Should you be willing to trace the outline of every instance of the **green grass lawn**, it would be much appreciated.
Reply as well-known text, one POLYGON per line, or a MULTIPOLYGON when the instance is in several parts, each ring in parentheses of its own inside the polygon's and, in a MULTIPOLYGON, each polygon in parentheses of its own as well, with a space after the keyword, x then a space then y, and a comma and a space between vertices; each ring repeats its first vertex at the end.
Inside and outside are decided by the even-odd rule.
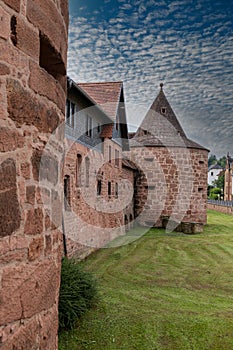
POLYGON ((81 350, 86 349, 105 350, 158 350, 163 349, 170 350, 229 350, 233 349, 233 216, 223 214, 209 210, 208 215, 208 224, 202 234, 186 235, 179 233, 166 234, 165 230, 157 229, 152 229, 141 238, 127 245, 117 248, 102 249, 91 256, 84 262, 86 269, 94 273, 99 280, 100 300, 96 308, 91 310, 79 321, 76 330, 62 333, 59 340, 59 350, 81 350))

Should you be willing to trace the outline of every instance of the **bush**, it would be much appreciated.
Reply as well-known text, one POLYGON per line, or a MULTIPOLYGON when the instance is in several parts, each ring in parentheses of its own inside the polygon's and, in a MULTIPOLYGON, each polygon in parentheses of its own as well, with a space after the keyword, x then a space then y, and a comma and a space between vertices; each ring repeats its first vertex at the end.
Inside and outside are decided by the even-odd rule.
POLYGON ((221 189, 219 188, 212 188, 210 191, 209 198, 212 199, 216 200, 220 199, 221 195, 221 189))
POLYGON ((89 273, 84 271, 80 263, 72 259, 63 258, 62 262, 61 275, 61 281, 59 299, 59 329, 70 329, 74 328, 76 322, 87 310, 93 306, 97 298, 97 286, 96 281, 93 276, 89 273))

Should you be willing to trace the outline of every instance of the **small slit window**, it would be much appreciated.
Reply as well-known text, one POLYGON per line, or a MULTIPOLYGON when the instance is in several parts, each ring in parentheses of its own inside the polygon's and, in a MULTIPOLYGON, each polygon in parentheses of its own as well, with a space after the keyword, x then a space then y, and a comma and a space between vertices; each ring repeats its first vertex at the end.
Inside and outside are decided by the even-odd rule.
POLYGON ((110 198, 111 194, 111 182, 108 182, 108 195, 110 198))
POLYGON ((102 182, 103 181, 99 180, 97 182, 97 196, 100 196, 101 194, 102 182))
POLYGON ((164 114, 166 113, 166 107, 162 107, 161 109, 161 113, 164 114))
POLYGON ((115 183, 115 198, 118 198, 118 183, 115 183))

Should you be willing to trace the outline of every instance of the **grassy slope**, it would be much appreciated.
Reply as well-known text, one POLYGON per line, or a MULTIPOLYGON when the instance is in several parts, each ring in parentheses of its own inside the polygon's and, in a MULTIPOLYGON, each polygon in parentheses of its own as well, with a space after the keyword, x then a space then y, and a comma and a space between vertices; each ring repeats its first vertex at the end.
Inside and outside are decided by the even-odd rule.
POLYGON ((208 223, 204 233, 193 236, 180 234, 166 234, 164 230, 153 229, 143 237, 128 245, 118 248, 104 249, 89 257, 85 264, 87 269, 95 273, 99 280, 101 299, 96 309, 89 311, 81 321, 75 331, 64 333, 60 336, 60 350, 92 349, 127 350, 154 350, 158 349, 185 350, 193 349, 226 350, 233 349, 233 217, 215 212, 209 210, 208 223))

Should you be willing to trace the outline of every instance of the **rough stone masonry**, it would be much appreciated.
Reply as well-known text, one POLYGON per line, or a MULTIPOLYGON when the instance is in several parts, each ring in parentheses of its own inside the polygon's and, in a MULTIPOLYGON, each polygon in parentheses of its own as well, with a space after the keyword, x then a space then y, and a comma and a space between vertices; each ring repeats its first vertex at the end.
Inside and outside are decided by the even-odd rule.
MULTIPOLYGON (((60 278, 60 266, 62 250, 62 238, 58 227, 60 222, 51 220, 53 208, 49 203, 56 197, 56 216, 61 216, 61 201, 55 187, 63 180, 57 156, 44 149, 51 134, 64 119, 66 92, 66 67, 68 24, 68 2, 64 0, 5 0, 0 2, 0 124, 0 290, 0 348, 6 350, 57 349, 58 307, 58 298, 60 278), (39 175, 41 159, 44 159, 45 168, 43 173, 44 187, 39 186, 39 175), (42 193, 46 193, 48 204, 43 206, 42 193), (51 166, 53 176, 46 170, 46 166, 51 166)), ((62 132, 56 139, 58 149, 62 138, 62 132)))

